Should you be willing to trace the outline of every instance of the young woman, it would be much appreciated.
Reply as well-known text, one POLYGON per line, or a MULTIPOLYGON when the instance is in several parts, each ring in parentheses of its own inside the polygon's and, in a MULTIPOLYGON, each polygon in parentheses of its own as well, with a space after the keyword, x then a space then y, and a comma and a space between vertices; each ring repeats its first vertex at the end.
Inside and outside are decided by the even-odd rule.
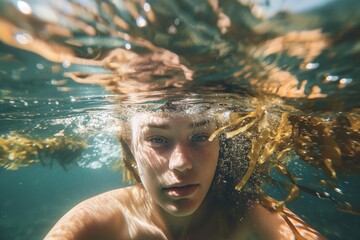
MULTIPOLYGON (((120 140, 123 149, 124 165, 139 183, 138 185, 112 191, 96 196, 81 203, 68 212, 53 228, 45 238, 46 240, 65 239, 88 239, 218 239, 296 239, 293 230, 279 214, 270 212, 257 203, 256 195, 250 191, 238 192, 234 190, 234 175, 239 175, 246 170, 246 158, 244 154, 249 146, 245 137, 233 141, 241 142, 241 147, 221 137, 208 141, 209 136, 218 128, 219 120, 204 113, 184 114, 164 111, 156 113, 136 113, 125 126, 120 140), (229 159, 235 155, 240 157, 237 159, 229 159), (243 151, 243 156, 238 155, 243 151)), ((286 210, 287 217, 292 223, 303 239, 324 239, 319 233, 312 229, 290 211, 286 210)), ((248 184, 256 184, 260 177, 254 177, 248 184)))

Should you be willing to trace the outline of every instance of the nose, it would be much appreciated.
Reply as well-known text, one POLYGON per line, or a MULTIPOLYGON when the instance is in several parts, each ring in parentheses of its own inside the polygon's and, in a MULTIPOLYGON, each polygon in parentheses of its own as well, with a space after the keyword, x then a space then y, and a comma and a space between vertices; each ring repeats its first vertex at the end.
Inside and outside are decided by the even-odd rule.
POLYGON ((193 161, 191 152, 188 145, 187 147, 186 144, 178 143, 175 147, 173 153, 171 154, 169 162, 169 166, 170 170, 182 172, 192 169, 193 165, 193 161))

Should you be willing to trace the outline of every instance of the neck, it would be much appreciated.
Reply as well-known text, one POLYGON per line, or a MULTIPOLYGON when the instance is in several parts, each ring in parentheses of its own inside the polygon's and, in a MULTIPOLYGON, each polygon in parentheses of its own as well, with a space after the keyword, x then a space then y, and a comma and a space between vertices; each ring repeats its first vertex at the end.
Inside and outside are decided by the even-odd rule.
POLYGON ((193 214, 186 216, 182 216, 180 217, 171 215, 154 202, 154 207, 158 221, 159 225, 163 228, 165 233, 169 236, 170 239, 183 239, 194 231, 195 231, 201 226, 205 223, 211 219, 213 215, 212 211, 207 211, 209 210, 210 200, 206 198, 199 208, 193 214))

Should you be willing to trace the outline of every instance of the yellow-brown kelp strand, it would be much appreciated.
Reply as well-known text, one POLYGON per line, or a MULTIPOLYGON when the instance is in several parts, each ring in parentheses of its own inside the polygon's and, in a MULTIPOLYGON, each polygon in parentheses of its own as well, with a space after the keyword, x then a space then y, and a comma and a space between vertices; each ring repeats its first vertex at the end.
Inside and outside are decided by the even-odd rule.
MULTIPOLYGON (((258 100, 253 101, 254 109, 252 112, 234 112, 230 114, 229 124, 216 130, 209 139, 210 141, 220 134, 225 133, 227 138, 231 138, 239 134, 246 134, 251 140, 252 144, 248 156, 249 163, 247 171, 235 187, 239 192, 242 189, 254 172, 261 172, 269 174, 272 169, 277 169, 279 173, 286 177, 289 181, 286 189, 288 193, 284 201, 278 201, 278 203, 284 203, 293 200, 299 195, 300 191, 309 193, 320 198, 334 202, 339 210, 359 215, 359 211, 347 203, 341 202, 305 186, 298 185, 296 181, 297 177, 287 169, 288 162, 292 159, 299 159, 322 171, 329 179, 324 182, 329 182, 337 178, 337 174, 360 173, 360 135, 359 124, 360 116, 353 113, 349 114, 343 113, 331 114, 327 114, 322 117, 303 115, 299 112, 291 111, 273 111, 273 106, 274 102, 268 103, 262 103, 258 100)), ((260 195, 267 196, 265 192, 260 195)), ((257 191, 262 192, 260 187, 257 191)))
POLYGON ((336 178, 337 172, 344 173, 360 173, 360 133, 358 123, 360 119, 360 115, 342 115, 331 118, 323 118, 307 116, 293 116, 289 117, 289 120, 294 127, 293 136, 293 147, 297 155, 303 160, 309 163, 313 166, 321 169, 332 178, 336 178))
POLYGON ((69 136, 40 139, 33 139, 15 132, 12 132, 7 135, 0 136, 0 167, 11 170, 16 170, 20 167, 26 167, 32 164, 39 162, 45 166, 52 165, 52 161, 55 160, 59 163, 59 165, 65 169, 72 164, 74 164, 85 148, 87 148, 87 144, 83 139, 68 137, 69 136))
POLYGON ((272 158, 277 162, 283 155, 289 151, 290 139, 292 131, 292 127, 289 123, 288 118, 288 114, 285 112, 280 116, 273 115, 262 105, 255 101, 255 110, 247 114, 237 113, 232 113, 230 117, 230 123, 214 132, 209 139, 211 141, 222 132, 227 131, 226 135, 227 139, 233 137, 241 133, 248 133, 252 139, 252 146, 250 152, 248 153, 249 163, 247 171, 241 181, 237 184, 236 189, 241 190, 248 180, 255 169, 256 165, 263 165, 268 159, 272 158))
POLYGON ((261 165, 270 159, 277 166, 283 164, 284 156, 290 153, 295 153, 302 160, 323 171, 332 178, 336 178, 337 172, 346 173, 360 173, 360 133, 358 124, 360 116, 355 114, 345 115, 346 114, 323 117, 318 117, 298 115, 291 115, 286 112, 280 113, 273 112, 269 113, 266 106, 258 106, 253 112, 247 113, 233 113, 230 118, 230 123, 214 132, 209 139, 210 141, 223 132, 227 132, 226 135, 229 138, 241 133, 247 133, 252 139, 252 147, 248 154, 249 160, 249 169, 243 180, 237 186, 238 191, 245 184, 247 179, 257 164, 261 165))

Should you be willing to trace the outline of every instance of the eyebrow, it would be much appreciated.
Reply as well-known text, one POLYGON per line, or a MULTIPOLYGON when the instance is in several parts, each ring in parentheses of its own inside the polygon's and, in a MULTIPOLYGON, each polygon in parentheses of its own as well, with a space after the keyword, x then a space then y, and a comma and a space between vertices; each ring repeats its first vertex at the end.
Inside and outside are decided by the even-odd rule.
MULTIPOLYGON (((204 126, 210 123, 210 120, 201 120, 203 121, 194 122, 190 124, 189 124, 188 128, 192 129, 195 128, 204 126)), ((164 124, 151 123, 146 126, 150 128, 166 129, 170 129, 170 125, 166 123, 164 124)))
POLYGON ((193 122, 195 123, 190 124, 190 128, 192 128, 201 127, 209 124, 210 122, 210 120, 206 119, 208 120, 204 120, 197 122, 193 122))

